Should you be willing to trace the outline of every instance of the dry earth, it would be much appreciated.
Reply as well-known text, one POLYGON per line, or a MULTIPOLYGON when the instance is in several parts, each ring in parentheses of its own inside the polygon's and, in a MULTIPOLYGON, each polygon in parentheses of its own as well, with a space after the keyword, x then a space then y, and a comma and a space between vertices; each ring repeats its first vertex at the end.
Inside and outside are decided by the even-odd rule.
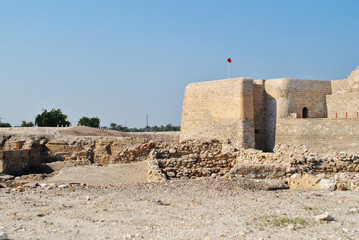
MULTIPOLYGON (((6 232, 10 239, 208 239, 359 239, 359 192, 350 191, 306 190, 268 190, 278 186, 277 182, 261 180, 229 179, 215 179, 177 180, 160 183, 147 183, 147 161, 128 164, 113 164, 106 166, 89 165, 76 167, 60 164, 63 168, 53 177, 42 180, 38 177, 20 177, 17 181, 27 181, 27 187, 21 186, 14 188, 0 188, 0 232, 6 232), (318 222, 314 217, 327 211, 334 216, 334 221, 318 222)), ((77 136, 119 136, 119 132, 105 131, 78 127, 65 129, 49 128, 19 128, 3 130, 22 138, 24 134, 40 135, 45 134, 70 138, 77 136)))
MULTIPOLYGON (((46 180, 48 187, 35 186, 21 187, 14 189, 6 188, 0 189, 0 231, 8 233, 10 239, 359 239, 359 192, 343 191, 283 190, 267 191, 269 185, 265 181, 237 179, 208 179, 181 181, 170 181, 163 183, 145 183, 135 174, 123 175, 132 166, 120 164, 105 167, 89 166, 65 169, 58 175, 46 180), (329 211, 336 220, 328 222, 316 222, 315 216, 329 211), (92 183, 103 186, 95 186, 71 183, 92 183), (59 187, 59 182, 67 182, 68 187, 59 187), (101 185, 98 181, 103 181, 101 185)), ((141 169, 143 163, 137 163, 133 168, 141 169)))
POLYGON ((118 164, 111 164, 103 167, 94 165, 89 165, 74 167, 65 167, 60 170, 58 174, 51 178, 46 179, 46 183, 85 183, 89 185, 98 186, 104 186, 112 184, 121 183, 126 183, 130 184, 135 183, 143 183, 147 181, 148 161, 141 161, 141 162, 118 164))

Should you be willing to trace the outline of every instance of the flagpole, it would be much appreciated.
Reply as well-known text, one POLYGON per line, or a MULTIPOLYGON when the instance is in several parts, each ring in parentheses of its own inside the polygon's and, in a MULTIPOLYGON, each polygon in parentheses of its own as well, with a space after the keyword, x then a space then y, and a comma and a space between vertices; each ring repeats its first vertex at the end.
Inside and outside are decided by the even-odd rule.
POLYGON ((230 63, 228 61, 228 80, 230 77, 230 63))
POLYGON ((230 77, 230 65, 231 61, 230 54, 228 54, 228 60, 227 58, 228 66, 228 80, 230 77))

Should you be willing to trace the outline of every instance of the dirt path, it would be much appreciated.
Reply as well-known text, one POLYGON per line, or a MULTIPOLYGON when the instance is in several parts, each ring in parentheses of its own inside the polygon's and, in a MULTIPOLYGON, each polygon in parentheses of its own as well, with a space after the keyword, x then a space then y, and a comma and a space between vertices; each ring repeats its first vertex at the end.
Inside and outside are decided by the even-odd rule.
POLYGON ((98 166, 90 165, 74 167, 65 167, 60 170, 58 174, 53 177, 47 179, 45 182, 50 183, 85 183, 89 185, 98 186, 106 186, 112 184, 117 184, 121 183, 128 184, 139 183, 143 183, 147 181, 147 177, 148 161, 142 161, 140 162, 120 164, 111 164, 107 166, 98 166))

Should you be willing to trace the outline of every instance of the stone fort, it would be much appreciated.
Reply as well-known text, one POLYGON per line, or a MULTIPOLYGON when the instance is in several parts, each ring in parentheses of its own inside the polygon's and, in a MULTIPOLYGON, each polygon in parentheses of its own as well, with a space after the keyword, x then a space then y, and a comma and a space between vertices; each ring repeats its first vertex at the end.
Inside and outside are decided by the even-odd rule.
POLYGON ((254 80, 250 78, 235 78, 190 84, 186 87, 184 96, 180 140, 196 139, 200 140, 217 139, 224 141, 230 141, 236 148, 254 148, 265 151, 272 151, 276 144, 303 144, 319 152, 344 151, 358 153, 359 133, 359 65, 346 79, 326 81, 283 78, 264 80, 254 80))

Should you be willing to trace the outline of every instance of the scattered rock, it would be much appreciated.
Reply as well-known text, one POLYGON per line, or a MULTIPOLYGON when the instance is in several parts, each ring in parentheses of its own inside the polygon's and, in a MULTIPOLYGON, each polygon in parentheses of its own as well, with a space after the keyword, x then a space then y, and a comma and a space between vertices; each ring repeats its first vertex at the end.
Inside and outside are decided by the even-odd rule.
POLYGON ((290 224, 287 226, 288 230, 295 230, 296 229, 294 225, 292 224, 290 224))
POLYGON ((35 188, 40 185, 37 184, 39 183, 28 183, 24 185, 24 187, 31 188, 35 188))
POLYGON ((359 209, 355 208, 351 208, 347 211, 350 213, 359 213, 359 209))
POLYGON ((4 232, 0 232, 0 238, 1 240, 5 240, 8 239, 8 234, 4 232))
POLYGON ((4 181, 9 180, 14 180, 15 178, 16 177, 12 175, 2 174, 0 176, 0 180, 4 181))
POLYGON ((123 236, 123 239, 126 240, 133 239, 139 236, 138 234, 127 234, 123 236))
POLYGON ((246 231, 240 231, 239 234, 239 236, 243 236, 242 237, 248 234, 247 233, 246 231))
POLYGON ((318 188, 321 189, 326 189, 332 191, 334 191, 336 187, 335 181, 330 179, 321 179, 318 184, 318 188))
POLYGON ((334 218, 330 213, 326 212, 325 213, 315 216, 316 221, 334 221, 334 218))

